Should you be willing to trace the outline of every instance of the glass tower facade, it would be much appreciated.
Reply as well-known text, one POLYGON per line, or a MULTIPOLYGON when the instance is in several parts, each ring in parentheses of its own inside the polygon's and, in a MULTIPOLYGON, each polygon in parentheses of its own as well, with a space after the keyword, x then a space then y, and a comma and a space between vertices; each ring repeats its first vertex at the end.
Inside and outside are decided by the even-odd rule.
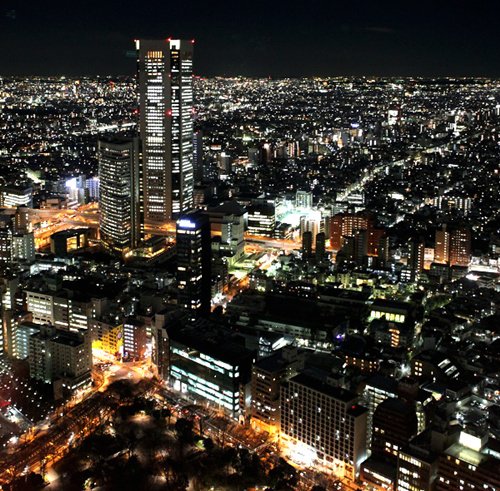
POLYGON ((137 40, 136 45, 138 56, 138 81, 140 124, 140 136, 142 148, 142 209, 145 227, 161 227, 184 211, 193 206, 193 112, 192 70, 193 42, 183 40, 137 40))
POLYGON ((123 254, 137 245, 140 230, 139 219, 139 149, 138 138, 130 139, 122 139, 115 138, 99 140, 98 145, 99 174, 100 182, 100 231, 102 243, 105 249, 112 253, 123 254))
POLYGON ((207 216, 198 211, 193 210, 180 216, 176 226, 177 262, 178 305, 191 313, 191 319, 208 316, 210 312, 211 251, 210 232, 210 224, 207 216))

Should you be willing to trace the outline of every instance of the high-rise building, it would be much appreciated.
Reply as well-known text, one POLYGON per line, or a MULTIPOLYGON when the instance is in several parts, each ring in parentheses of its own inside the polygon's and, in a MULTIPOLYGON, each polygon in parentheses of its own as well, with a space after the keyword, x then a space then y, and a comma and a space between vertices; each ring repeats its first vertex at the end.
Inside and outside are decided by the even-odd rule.
POLYGON ((227 201, 221 205, 209 209, 205 212, 208 216, 210 220, 211 230, 214 235, 212 239, 212 252, 219 257, 225 257, 229 266, 231 266, 243 257, 245 244, 244 239, 246 212, 245 208, 240 205, 235 201, 227 201))
POLYGON ((312 255, 312 232, 308 231, 305 231, 302 235, 302 255, 303 259, 309 259, 312 255))
POLYGON ((254 362, 252 368, 251 391, 251 423, 252 427, 259 430, 266 431, 271 434, 276 434, 280 428, 280 388, 281 384, 297 374, 298 370, 303 369, 304 356, 300 354, 297 347, 286 346, 271 355, 254 362))
POLYGON ((48 383, 61 378, 64 389, 71 391, 91 384, 92 379, 91 375, 92 365, 92 349, 90 333, 85 331, 71 332, 57 329, 51 326, 40 326, 40 331, 29 338, 29 356, 30 376, 48 383))
POLYGON ((209 316, 211 298, 210 294, 211 284, 211 253, 210 224, 208 216, 195 209, 181 215, 177 221, 176 229, 177 261, 178 306, 191 312, 190 318, 209 316))
POLYGON ((409 245, 409 251, 407 263, 409 270, 419 273, 423 271, 424 265, 424 256, 425 244, 421 241, 414 240, 410 240, 409 245))
POLYGON ((204 176, 203 145, 203 133, 201 130, 197 130, 194 134, 193 143, 193 154, 194 162, 193 166, 194 180, 197 182, 201 182, 204 176))
POLYGON ((33 205, 33 189, 30 187, 20 187, 13 186, 9 187, 0 187, 0 206, 10 208, 21 206, 32 207, 33 205))
POLYGON ((450 264, 460 266, 468 266, 470 261, 471 247, 471 236, 469 228, 464 226, 465 227, 457 227, 453 229, 450 235, 450 264))
POLYGON ((133 317, 128 317, 123 326, 123 346, 124 356, 127 358, 132 358, 141 359, 146 352, 147 346, 147 330, 146 325, 133 317))
POLYGON ((390 397, 380 403, 377 407, 373 415, 372 427, 373 431, 372 436, 372 453, 395 463, 397 462, 399 450, 408 444, 411 438, 416 435, 418 426, 417 416, 413 405, 401 399, 390 397))
POLYGON ((248 215, 248 234, 256 236, 274 237, 276 224, 276 210, 274 204, 253 204, 247 207, 248 215))
POLYGON ((435 262, 440 263, 447 263, 449 260, 450 238, 450 234, 446 231, 446 226, 443 226, 443 229, 436 231, 435 248, 435 262))
POLYGON ((301 240, 305 232, 311 232, 313 245, 315 244, 315 240, 317 235, 320 231, 321 221, 321 212, 315 212, 300 218, 300 234, 301 240))
POLYGON ((11 259, 14 261, 30 261, 30 262, 35 260, 35 243, 34 236, 33 232, 23 234, 13 234, 12 237, 11 248, 12 246, 11 255, 11 259))
POLYGON ((376 227, 376 221, 369 213, 349 214, 341 214, 334 215, 330 220, 330 245, 335 252, 341 249, 343 237, 348 237, 355 236, 357 231, 362 230, 366 230, 366 254, 369 256, 377 256, 380 238, 385 235, 385 229, 376 227))
POLYGON ((145 228, 161 226, 193 206, 193 118, 192 69, 193 45, 190 40, 137 40, 139 109, 140 117, 140 136, 142 148, 142 192, 144 224, 145 228))
POLYGON ((317 261, 321 261, 325 255, 326 250, 325 237, 325 232, 321 232, 316 235, 316 242, 315 257, 317 261))
POLYGON ((111 253, 122 254, 136 246, 139 238, 140 229, 139 200, 139 154, 138 139, 114 139, 99 140, 98 145, 99 174, 100 188, 100 231, 103 247, 111 253))
POLYGON ((331 468, 337 474, 354 480, 358 477, 361 462, 366 458, 367 409, 357 404, 357 395, 344 389, 330 385, 303 373, 301 373, 281 386, 281 438, 291 452, 301 452, 313 455, 324 465, 331 468))
POLYGON ((469 228, 465 226, 459 226, 455 227, 450 231, 447 230, 445 225, 442 230, 436 231, 435 258, 435 262, 440 263, 450 263, 450 265, 464 266, 468 266, 470 261, 471 245, 471 236, 469 228))
POLYGON ((312 207, 313 201, 313 197, 312 192, 298 190, 296 191, 295 206, 296 208, 309 209, 313 208, 312 207))

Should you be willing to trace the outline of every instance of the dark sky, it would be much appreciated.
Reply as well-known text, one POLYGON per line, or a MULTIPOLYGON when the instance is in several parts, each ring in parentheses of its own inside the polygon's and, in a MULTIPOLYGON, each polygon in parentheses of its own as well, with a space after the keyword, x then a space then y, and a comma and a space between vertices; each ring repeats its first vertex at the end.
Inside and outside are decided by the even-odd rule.
POLYGON ((192 0, 89 0, 85 1, 35 0, 0 0, 0 75, 95 75, 134 74, 135 58, 125 56, 126 51, 134 49, 133 38, 195 38, 195 74, 204 76, 223 75, 270 76, 338 76, 342 75, 415 76, 475 76, 500 77, 500 0, 420 0, 305 0, 299 1, 263 0, 192 0))

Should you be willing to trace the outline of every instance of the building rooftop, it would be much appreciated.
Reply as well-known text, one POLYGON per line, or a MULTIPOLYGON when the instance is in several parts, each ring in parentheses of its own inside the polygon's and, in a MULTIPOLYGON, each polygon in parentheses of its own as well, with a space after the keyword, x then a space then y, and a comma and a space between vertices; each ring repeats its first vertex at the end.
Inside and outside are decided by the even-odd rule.
POLYGON ((291 379, 290 382, 305 386, 345 403, 353 402, 354 404, 358 396, 354 393, 342 388, 333 386, 304 373, 300 373, 291 379))
POLYGON ((256 361, 253 365, 260 369, 269 372, 275 372, 284 368, 290 363, 282 357, 282 352, 281 350, 269 356, 256 361))
POLYGON ((236 201, 234 200, 229 200, 218 206, 214 207, 208 209, 207 212, 210 216, 211 213, 227 215, 233 215, 240 216, 245 214, 246 212, 245 208, 236 201))
POLYGON ((238 342, 237 338, 237 334, 217 326, 207 321, 199 320, 180 328, 169 330, 169 336, 171 340, 181 343, 188 347, 192 348, 234 366, 239 366, 249 358, 254 356, 254 352, 238 342))

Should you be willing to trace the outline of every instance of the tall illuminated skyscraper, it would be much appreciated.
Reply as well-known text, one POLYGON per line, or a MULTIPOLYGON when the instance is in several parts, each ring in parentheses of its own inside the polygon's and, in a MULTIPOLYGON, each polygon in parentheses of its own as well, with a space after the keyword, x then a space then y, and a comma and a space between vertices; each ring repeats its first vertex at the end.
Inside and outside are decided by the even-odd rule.
POLYGON ((211 290, 211 251, 210 224, 208 216, 197 210, 191 210, 181 215, 177 221, 176 227, 177 260, 178 306, 190 312, 191 319, 208 316, 210 312, 211 290))
POLYGON ((161 226, 193 206, 193 112, 192 70, 193 44, 190 40, 137 40, 139 109, 140 115, 140 136, 142 148, 142 209, 145 228, 161 226))
POLYGON ((103 246, 110 253, 121 255, 136 247, 139 237, 140 228, 139 219, 139 160, 138 138, 131 139, 115 138, 100 139, 98 143, 98 151, 100 190, 100 233, 103 246))

